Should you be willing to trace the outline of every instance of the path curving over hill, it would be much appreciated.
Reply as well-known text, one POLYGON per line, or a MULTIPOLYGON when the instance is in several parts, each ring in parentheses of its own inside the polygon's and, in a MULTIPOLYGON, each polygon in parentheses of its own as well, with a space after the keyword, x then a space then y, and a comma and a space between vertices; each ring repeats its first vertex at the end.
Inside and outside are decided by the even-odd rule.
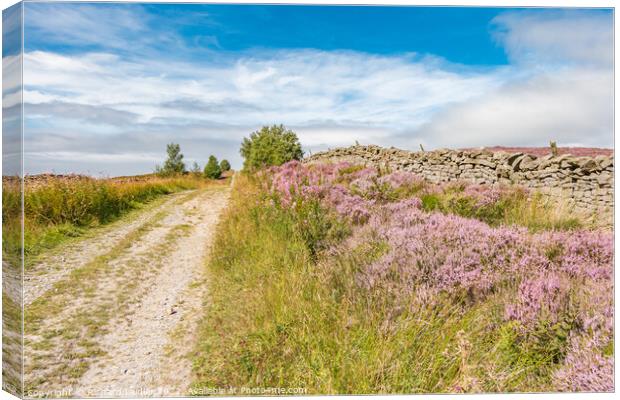
POLYGON ((68 247, 62 256, 55 256, 32 268, 26 285, 27 303, 25 312, 26 340, 25 370, 26 396, 31 397, 130 397, 186 395, 190 381, 191 363, 186 353, 193 348, 194 333, 207 286, 204 275, 206 261, 219 216, 228 203, 230 187, 212 187, 173 196, 148 209, 124 224, 120 223, 96 236, 68 247), (47 275, 44 266, 50 271, 47 275))

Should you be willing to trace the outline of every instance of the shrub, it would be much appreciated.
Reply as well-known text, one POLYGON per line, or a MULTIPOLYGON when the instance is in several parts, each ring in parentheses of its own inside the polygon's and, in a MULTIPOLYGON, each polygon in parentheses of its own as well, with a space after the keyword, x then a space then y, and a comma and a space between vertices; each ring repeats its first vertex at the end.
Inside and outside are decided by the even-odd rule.
POLYGON ((222 171, 216 157, 212 155, 211 155, 204 169, 204 176, 210 179, 216 179, 220 178, 222 171))
POLYGON ((224 159, 220 162, 220 168, 222 172, 225 172, 230 170, 231 168, 231 166, 228 160, 224 159))
POLYGON ((258 131, 253 132, 249 138, 244 138, 241 147, 240 152, 244 159, 244 169, 249 170, 253 170, 269 166, 278 166, 292 160, 300 160, 303 156, 303 152, 297 135, 292 131, 287 129, 282 125, 274 125, 270 127, 264 126, 258 131))

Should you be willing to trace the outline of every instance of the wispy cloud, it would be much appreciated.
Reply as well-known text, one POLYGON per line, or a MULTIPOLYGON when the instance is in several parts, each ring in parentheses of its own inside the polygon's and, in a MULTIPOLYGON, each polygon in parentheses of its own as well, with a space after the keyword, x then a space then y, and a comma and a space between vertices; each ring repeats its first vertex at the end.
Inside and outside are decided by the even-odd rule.
POLYGON ((25 25, 33 40, 44 37, 47 43, 58 45, 99 46, 111 49, 124 49, 129 44, 127 38, 132 37, 143 37, 142 41, 151 40, 146 34, 151 33, 148 28, 147 23, 149 16, 141 7, 129 7, 122 5, 114 7, 99 7, 95 5, 77 4, 71 7, 63 7, 52 3, 47 5, 32 7, 26 7, 25 16, 25 25), (102 25, 101 20, 108 23, 102 25))
POLYGON ((191 51, 206 51, 218 45, 216 37, 208 35, 197 40, 186 40, 179 30, 191 26, 212 25, 216 24, 206 12, 183 13, 178 11, 152 13, 149 9, 158 5, 145 5, 134 3, 109 3, 103 7, 99 4, 75 3, 70 5, 52 2, 25 7, 24 17, 26 33, 26 47, 61 47, 66 51, 74 53, 88 51, 114 51, 122 55, 131 57, 142 56, 165 58, 172 57, 169 49, 173 48, 175 53, 187 55, 191 51))
POLYGON ((98 124, 106 124, 120 126, 127 126, 135 123, 137 119, 137 115, 130 112, 99 105, 93 105, 69 103, 58 101, 41 103, 26 103, 24 112, 31 118, 41 117, 78 120, 98 124))
POLYGON ((237 122, 256 123, 263 119, 284 119, 290 124, 316 120, 348 120, 363 123, 393 125, 408 124, 428 117, 438 105, 462 101, 481 95, 509 78, 503 69, 484 73, 473 70, 451 71, 452 66, 410 56, 390 57, 348 52, 326 52, 314 50, 292 50, 244 55, 226 65, 192 64, 171 62, 162 64, 145 61, 140 64, 124 62, 109 54, 83 54, 79 57, 58 55, 39 51, 25 54, 25 78, 28 83, 27 103, 32 93, 46 93, 61 101, 115 106, 141 115, 143 121, 158 118, 188 117, 228 123, 233 119, 237 122))

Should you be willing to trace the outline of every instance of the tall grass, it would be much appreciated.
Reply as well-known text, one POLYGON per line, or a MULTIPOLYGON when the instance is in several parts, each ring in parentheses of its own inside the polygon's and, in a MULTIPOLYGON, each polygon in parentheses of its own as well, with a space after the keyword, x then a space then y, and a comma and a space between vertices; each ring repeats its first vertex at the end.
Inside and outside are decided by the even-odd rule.
POLYGON ((24 202, 26 219, 35 223, 45 225, 55 225, 67 223, 77 226, 106 223, 140 204, 146 203, 159 196, 183 190, 194 189, 200 185, 199 180, 187 178, 154 178, 147 181, 129 182, 101 181, 93 179, 82 179, 77 181, 65 180, 55 180, 31 190, 26 183, 24 202))
MULTIPOLYGON (((139 208, 143 205, 161 196, 184 190, 195 189, 208 183, 204 179, 188 176, 172 178, 161 178, 153 177, 133 181, 109 179, 93 179, 85 177, 75 177, 71 179, 50 177, 41 182, 26 179, 24 193, 24 251, 27 256, 32 256, 55 246, 68 238, 81 235, 89 228, 114 221, 129 211, 139 208)), ((19 238, 21 212, 19 187, 6 181, 3 190, 3 250, 8 257, 19 254, 21 246, 19 238)))
POLYGON ((16 268, 20 265, 19 261, 21 254, 21 211, 21 185, 20 181, 16 179, 3 177, 2 184, 2 215, 3 219, 2 226, 2 245, 3 253, 2 257, 4 262, 7 262, 9 266, 16 268))
MULTIPOLYGON (((209 306, 200 332, 194 365, 196 389, 232 387, 303 387, 311 394, 486 392, 609 389, 608 362, 613 349, 606 327, 591 352, 603 351, 594 359, 572 364, 580 346, 575 342, 591 334, 581 323, 590 317, 611 320, 583 289, 588 281, 565 257, 601 257, 601 284, 609 283, 608 242, 599 243, 590 256, 570 248, 582 240, 591 240, 587 233, 577 233, 573 242, 571 233, 546 232, 538 240, 522 228, 492 228, 482 222, 438 213, 438 207, 421 212, 424 202, 406 197, 421 191, 412 180, 402 194, 385 196, 369 185, 344 179, 343 175, 357 174, 361 171, 303 171, 285 166, 277 170, 275 178, 244 176, 238 178, 230 208, 220 224, 208 270, 210 274, 209 306), (574 279, 568 277, 556 291, 553 280, 548 286, 538 287, 538 266, 551 263, 554 268, 573 268, 574 279), (452 274, 438 270, 456 257, 466 257, 454 265, 455 286, 442 286, 452 274), (471 262, 490 263, 472 280, 471 262), (547 303, 561 304, 561 309, 545 308, 547 303), (512 267, 509 256, 523 263, 512 267), (344 193, 343 184, 358 194, 344 193), (541 256, 529 246, 540 246, 541 256), (551 245, 565 242, 566 249, 551 245), (585 317, 585 311, 599 315, 585 317), (497 233, 497 253, 493 253, 497 233)), ((583 262, 584 268, 594 268, 595 258, 583 262)), ((442 194, 437 200, 451 204, 442 194)), ((405 179, 393 176, 384 181, 405 179)))

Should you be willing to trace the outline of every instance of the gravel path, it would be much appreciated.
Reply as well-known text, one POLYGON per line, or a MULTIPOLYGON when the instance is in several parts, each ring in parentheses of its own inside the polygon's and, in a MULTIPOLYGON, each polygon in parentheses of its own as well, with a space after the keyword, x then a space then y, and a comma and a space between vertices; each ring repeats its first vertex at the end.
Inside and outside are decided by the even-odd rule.
POLYGON ((218 187, 176 196, 149 210, 131 222, 131 229, 125 225, 74 247, 78 254, 65 255, 66 259, 77 260, 64 270, 64 275, 51 284, 43 277, 37 277, 39 283, 30 289, 48 288, 45 292, 31 298, 26 311, 26 394, 31 396, 101 397, 187 396, 191 378, 191 362, 187 354, 193 349, 195 331, 202 312, 202 303, 207 285, 204 276, 206 258, 219 216, 227 204, 230 188, 218 187), (85 249, 99 249, 84 254, 85 249))

